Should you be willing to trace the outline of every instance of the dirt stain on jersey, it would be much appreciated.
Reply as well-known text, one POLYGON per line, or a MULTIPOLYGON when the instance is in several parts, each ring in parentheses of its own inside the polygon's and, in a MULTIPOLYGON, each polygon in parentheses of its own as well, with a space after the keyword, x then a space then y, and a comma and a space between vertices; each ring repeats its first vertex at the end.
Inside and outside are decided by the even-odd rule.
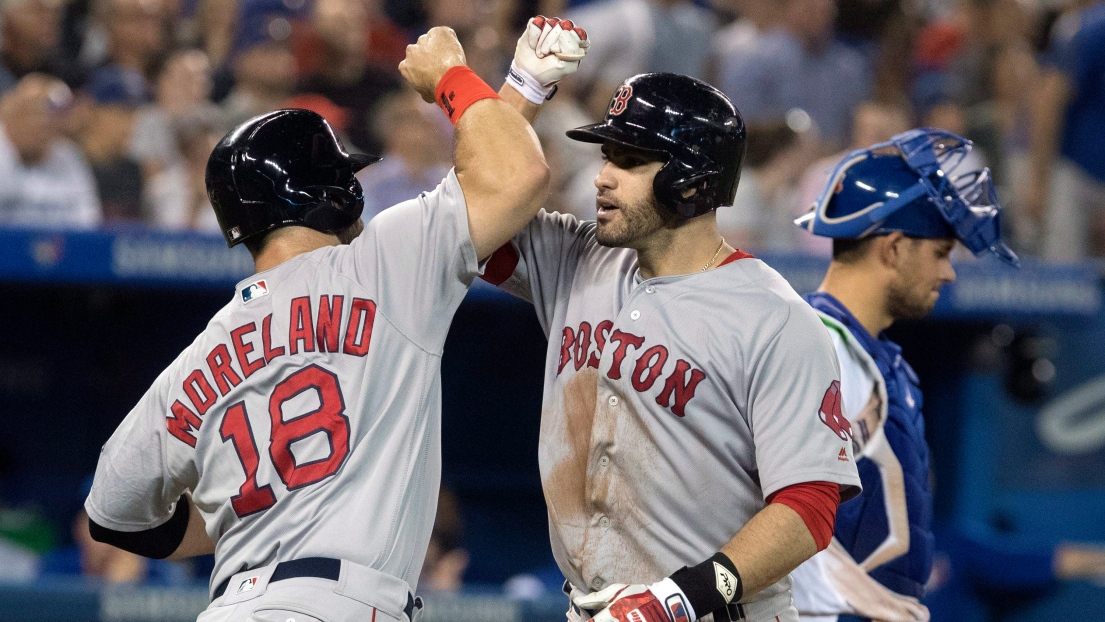
POLYGON ((609 527, 591 525, 586 534, 583 545, 585 552, 583 574, 587 577, 602 577, 605 583, 633 583, 657 581, 669 574, 658 561, 663 555, 659 549, 662 545, 652 537, 648 495, 656 494, 658 449, 653 433, 627 400, 623 400, 615 407, 604 401, 598 402, 594 425, 595 440, 609 440, 606 452, 611 458, 610 467, 596 470, 591 477, 591 500, 595 509, 610 518, 609 527))
POLYGON ((573 561, 579 561, 582 551, 576 548, 583 540, 575 536, 586 527, 590 513, 588 508, 587 471, 597 399, 597 370, 588 368, 576 374, 564 386, 561 400, 562 412, 554 413, 548 405, 542 415, 541 443, 556 449, 550 453, 556 457, 543 482, 545 497, 573 561))

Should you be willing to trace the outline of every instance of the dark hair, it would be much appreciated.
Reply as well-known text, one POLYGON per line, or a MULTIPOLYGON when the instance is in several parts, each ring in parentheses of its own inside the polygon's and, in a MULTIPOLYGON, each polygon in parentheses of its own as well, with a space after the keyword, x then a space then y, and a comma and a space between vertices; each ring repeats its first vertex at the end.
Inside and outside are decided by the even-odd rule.
POLYGON ((876 238, 874 236, 857 239, 843 238, 833 239, 832 248, 832 260, 844 263, 855 263, 865 256, 871 243, 876 238))

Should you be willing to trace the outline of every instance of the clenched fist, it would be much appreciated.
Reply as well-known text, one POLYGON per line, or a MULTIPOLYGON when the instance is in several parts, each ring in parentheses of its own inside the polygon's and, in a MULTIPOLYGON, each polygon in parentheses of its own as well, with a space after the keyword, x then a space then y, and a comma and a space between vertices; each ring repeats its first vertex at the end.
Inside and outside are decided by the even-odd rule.
POLYGON ((406 57, 399 65, 400 74, 421 96, 428 103, 435 102, 435 89, 442 76, 452 67, 466 64, 465 54, 454 31, 447 27, 435 27, 419 37, 415 44, 406 47, 406 57))
POLYGON ((557 82, 576 71, 585 55, 589 44, 586 31, 569 20, 537 16, 528 21, 525 31, 518 40, 508 79, 510 84, 533 103, 540 104, 550 96, 557 82))

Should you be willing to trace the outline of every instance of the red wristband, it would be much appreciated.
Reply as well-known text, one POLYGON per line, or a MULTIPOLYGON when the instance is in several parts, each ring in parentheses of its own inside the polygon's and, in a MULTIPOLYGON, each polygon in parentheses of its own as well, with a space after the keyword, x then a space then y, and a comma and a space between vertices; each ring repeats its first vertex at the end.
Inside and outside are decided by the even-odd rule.
POLYGON ((501 98, 498 94, 467 66, 459 65, 449 69, 440 80, 435 90, 436 101, 455 126, 467 108, 477 101, 488 98, 501 98))

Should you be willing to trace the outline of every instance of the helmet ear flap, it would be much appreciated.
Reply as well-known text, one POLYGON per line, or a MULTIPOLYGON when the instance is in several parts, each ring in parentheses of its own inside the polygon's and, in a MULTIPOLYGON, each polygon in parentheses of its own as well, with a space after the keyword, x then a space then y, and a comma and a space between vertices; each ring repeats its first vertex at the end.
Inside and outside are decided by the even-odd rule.
POLYGON ((660 204, 684 218, 692 218, 712 211, 718 207, 715 193, 708 191, 711 183, 718 174, 713 171, 706 171, 687 177, 681 174, 676 165, 670 160, 656 174, 653 184, 653 191, 660 204), (693 192, 687 194, 688 189, 693 192))

